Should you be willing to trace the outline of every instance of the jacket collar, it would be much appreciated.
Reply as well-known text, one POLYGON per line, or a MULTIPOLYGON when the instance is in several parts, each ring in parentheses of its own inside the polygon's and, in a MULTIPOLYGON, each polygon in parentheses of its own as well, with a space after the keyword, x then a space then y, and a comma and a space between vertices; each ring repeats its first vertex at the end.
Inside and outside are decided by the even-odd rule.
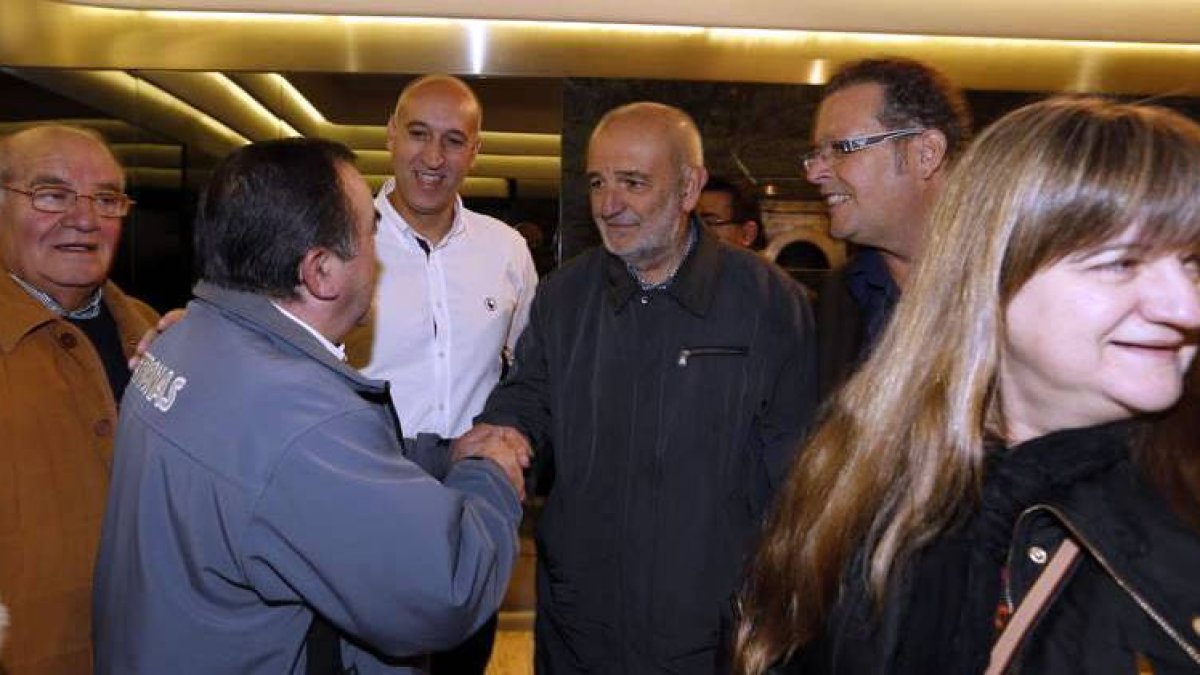
POLYGON ((4 270, 0 267, 0 330, 0 350, 6 353, 11 352, 22 338, 44 324, 55 321, 57 317, 22 289, 4 270))
MULTIPOLYGON (((693 215, 689 221, 689 225, 697 235, 696 243, 677 271, 674 280, 662 291, 673 297, 682 306, 697 316, 704 317, 711 306, 721 266, 721 244, 693 215)), ((619 257, 606 252, 604 269, 608 295, 615 311, 621 311, 635 294, 641 291, 639 284, 619 257)))
MULTIPOLYGON (((6 270, 0 267, 0 352, 11 353, 23 338, 45 324, 60 320, 64 320, 41 304, 10 277, 6 270)), ((124 296, 111 281, 106 281, 102 287, 103 302, 111 307, 114 302, 121 300, 124 296)))
POLYGON ((1023 512, 1036 505, 1061 496, 1078 483, 1087 481, 1128 456, 1128 445, 1135 422, 1125 420, 1094 427, 1059 430, 1008 448, 993 446, 986 455, 979 515, 974 531, 975 543, 998 560, 1003 560, 1009 548, 1014 526, 1023 512))
POLYGON ((267 296, 225 288, 201 280, 194 289, 194 295, 200 301, 213 305, 222 311, 235 317, 242 323, 269 334, 349 380, 359 390, 375 393, 387 392, 387 382, 369 379, 339 360, 314 337, 279 311, 267 296))
MULTIPOLYGON (((1048 549, 1065 535, 1074 538, 1109 577, 1182 648, 1185 644, 1191 655, 1200 654, 1200 639, 1193 629, 1195 614, 1195 561, 1200 558, 1200 539, 1168 506, 1130 457, 1130 442, 1144 442, 1142 424, 1135 420, 1061 433, 1060 438, 1044 437, 1051 444, 1043 445, 1034 440, 1011 451, 1058 451, 1054 444, 1075 441, 1081 448, 1074 456, 1093 465, 1093 471, 1063 462, 1056 465, 1083 474, 1094 473, 1095 478, 1060 488, 1025 511, 1014 528, 1012 558, 1024 553, 1028 544, 1037 543, 1048 549), (1107 464, 1111 469, 1102 473, 1097 469, 1107 464)), ((1010 568, 1010 586, 1022 596, 1032 584, 1038 571, 1017 565, 1010 568)))

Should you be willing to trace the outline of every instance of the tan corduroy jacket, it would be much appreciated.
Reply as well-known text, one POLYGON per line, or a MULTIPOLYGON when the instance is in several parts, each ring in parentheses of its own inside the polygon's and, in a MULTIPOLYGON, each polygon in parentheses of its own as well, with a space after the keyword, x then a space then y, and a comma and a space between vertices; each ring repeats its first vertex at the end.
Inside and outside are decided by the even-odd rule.
MULTIPOLYGON (((10 611, 11 628, 0 661, 0 675, 91 673, 91 580, 110 472, 117 411, 100 357, 82 331, 51 313, 26 293, 0 266, 0 596, 10 611)), ((104 301, 114 316, 127 356, 145 331, 158 320, 152 308, 124 294, 111 282, 104 286, 104 301)))

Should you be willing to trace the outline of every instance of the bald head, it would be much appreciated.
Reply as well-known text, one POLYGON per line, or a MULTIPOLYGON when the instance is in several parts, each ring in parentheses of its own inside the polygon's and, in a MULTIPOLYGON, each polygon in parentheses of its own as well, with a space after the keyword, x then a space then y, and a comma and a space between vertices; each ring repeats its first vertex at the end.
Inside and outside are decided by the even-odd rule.
MULTIPOLYGON (((18 178, 17 174, 21 172, 23 160, 38 149, 74 141, 84 144, 94 144, 99 151, 107 155, 114 164, 119 164, 103 137, 97 132, 89 128, 58 124, 42 124, 25 129, 0 138, 0 181, 6 184, 18 178)), ((0 200, 5 195, 0 190, 0 200)))
POLYGON ((700 168, 704 166, 702 140, 695 123, 687 113, 675 107, 655 102, 636 102, 612 109, 601 118, 593 131, 589 144, 594 142, 596 138, 612 129, 636 129, 645 131, 664 140, 673 162, 680 167, 700 168))
POLYGON ((391 120, 397 119, 416 102, 434 99, 452 102, 458 106, 465 120, 471 123, 469 131, 477 136, 482 128, 482 108, 477 97, 467 84, 458 78, 448 75, 424 75, 410 82, 400 93, 391 120))

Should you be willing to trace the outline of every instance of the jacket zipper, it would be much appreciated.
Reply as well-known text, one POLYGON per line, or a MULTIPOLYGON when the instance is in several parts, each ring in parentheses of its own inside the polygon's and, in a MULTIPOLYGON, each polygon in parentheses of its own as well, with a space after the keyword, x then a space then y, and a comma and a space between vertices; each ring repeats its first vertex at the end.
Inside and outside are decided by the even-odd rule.
POLYGON ((696 356, 744 355, 749 351, 744 347, 693 347, 681 349, 678 355, 677 364, 680 367, 686 367, 690 358, 696 356))
MULTIPOLYGON (((1200 653, 1181 637, 1177 631, 1146 601, 1136 592, 1124 578, 1120 576, 1105 557, 1082 535, 1068 518, 1057 508, 1045 505, 1038 505, 1025 510, 1017 520, 1018 527, 1028 514, 1038 510, 1045 510, 1056 516, 1061 523, 1103 568, 1106 572, 1172 640, 1176 642, 1195 663, 1200 664, 1200 653)), ((1005 599, 1012 611, 1011 584, 1011 576, 1005 587, 1005 599)), ((1014 547, 1010 547, 1009 557, 1010 571, 1014 552, 1014 547)), ((1017 531, 1014 527, 1014 539, 1017 531)))

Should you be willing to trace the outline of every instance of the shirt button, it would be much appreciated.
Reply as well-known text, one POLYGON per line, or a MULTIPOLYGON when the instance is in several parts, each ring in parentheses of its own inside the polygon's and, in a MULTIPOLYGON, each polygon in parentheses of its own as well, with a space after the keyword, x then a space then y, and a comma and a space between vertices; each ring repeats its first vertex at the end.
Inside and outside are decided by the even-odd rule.
POLYGON ((1038 565, 1044 565, 1048 558, 1046 550, 1039 546, 1031 546, 1028 550, 1027 554, 1029 559, 1034 563, 1038 565))
POLYGON ((648 304, 649 300, 648 296, 644 295, 640 297, 640 303, 644 305, 648 304))
POLYGON ((58 335, 58 340, 62 348, 69 350, 75 348, 77 345, 77 338, 71 333, 65 332, 58 335))
POLYGON ((95 422, 93 426, 93 430, 96 436, 103 437, 112 436, 113 428, 112 422, 108 419, 102 419, 95 422))

